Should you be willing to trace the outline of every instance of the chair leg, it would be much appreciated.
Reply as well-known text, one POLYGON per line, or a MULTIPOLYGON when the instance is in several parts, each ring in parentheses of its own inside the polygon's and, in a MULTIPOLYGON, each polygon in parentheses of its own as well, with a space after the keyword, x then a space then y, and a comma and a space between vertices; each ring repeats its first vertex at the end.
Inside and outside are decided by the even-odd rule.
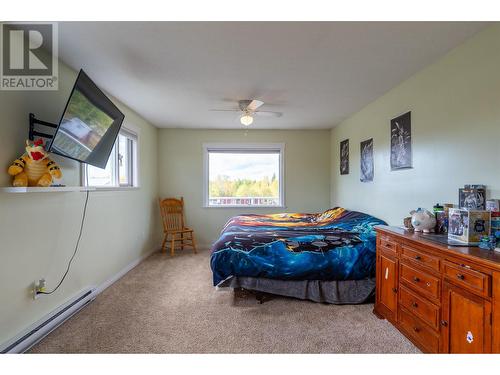
POLYGON ((195 243, 194 232, 190 232, 191 236, 191 240, 193 249, 195 254, 197 254, 196 244, 195 243))
POLYGON ((163 243, 162 241, 161 251, 162 253, 166 253, 166 244, 168 237, 168 233, 165 233, 164 236, 163 243))
POLYGON ((184 242, 185 240, 184 233, 181 233, 181 250, 184 250, 184 245, 185 247, 184 242))
POLYGON ((175 235, 176 234, 172 233, 171 244, 170 255, 173 256, 175 255, 175 235))

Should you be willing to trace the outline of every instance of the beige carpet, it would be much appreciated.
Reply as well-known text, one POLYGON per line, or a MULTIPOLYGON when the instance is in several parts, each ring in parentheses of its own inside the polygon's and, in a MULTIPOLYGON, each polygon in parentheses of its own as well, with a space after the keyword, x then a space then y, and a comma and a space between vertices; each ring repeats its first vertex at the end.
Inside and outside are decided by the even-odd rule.
POLYGON ((187 251, 172 258, 168 255, 154 254, 116 283, 98 296, 96 300, 52 333, 30 351, 34 353, 419 353, 418 349, 386 321, 377 319, 372 313, 373 304, 346 306, 327 305, 281 297, 274 298, 261 305, 251 296, 243 297, 237 296, 231 291, 216 290, 211 285, 211 274, 209 266, 209 251, 203 251, 196 255, 187 251))

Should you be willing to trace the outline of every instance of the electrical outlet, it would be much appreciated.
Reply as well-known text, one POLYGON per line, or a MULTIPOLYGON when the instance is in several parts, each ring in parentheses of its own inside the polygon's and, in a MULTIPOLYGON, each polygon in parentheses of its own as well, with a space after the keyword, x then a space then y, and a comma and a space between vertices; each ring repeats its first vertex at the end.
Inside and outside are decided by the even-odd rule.
POLYGON ((45 291, 46 281, 44 278, 40 278, 42 279, 36 280, 34 281, 32 290, 33 298, 35 300, 44 294, 39 293, 45 291))

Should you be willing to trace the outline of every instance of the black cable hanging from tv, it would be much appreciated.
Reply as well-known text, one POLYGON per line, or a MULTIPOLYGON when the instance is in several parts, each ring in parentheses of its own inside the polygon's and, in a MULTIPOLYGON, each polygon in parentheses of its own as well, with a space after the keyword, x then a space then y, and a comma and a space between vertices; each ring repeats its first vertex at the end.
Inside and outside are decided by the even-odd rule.
POLYGON ((48 292, 42 291, 37 291, 36 294, 38 295, 42 294, 45 295, 49 295, 57 291, 64 281, 69 272, 72 263, 78 251, 80 242, 82 236, 85 220, 87 209, 88 202, 89 198, 89 190, 86 191, 86 197, 82 217, 80 225, 79 233, 75 247, 74 251, 68 263, 66 270, 61 279, 55 288, 48 292))

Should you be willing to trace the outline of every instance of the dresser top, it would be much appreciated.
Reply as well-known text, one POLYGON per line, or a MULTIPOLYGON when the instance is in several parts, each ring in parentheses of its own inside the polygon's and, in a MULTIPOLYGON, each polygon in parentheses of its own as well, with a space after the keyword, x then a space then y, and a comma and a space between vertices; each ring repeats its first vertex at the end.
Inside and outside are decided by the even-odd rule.
POLYGON ((437 242, 429 238, 424 234, 412 231, 408 231, 400 227, 392 226, 384 226, 380 225, 375 227, 376 232, 384 233, 402 238, 412 242, 424 244, 433 248, 441 251, 446 254, 457 256, 462 256, 496 269, 500 270, 500 252, 482 249, 478 247, 468 246, 452 246, 437 242))

